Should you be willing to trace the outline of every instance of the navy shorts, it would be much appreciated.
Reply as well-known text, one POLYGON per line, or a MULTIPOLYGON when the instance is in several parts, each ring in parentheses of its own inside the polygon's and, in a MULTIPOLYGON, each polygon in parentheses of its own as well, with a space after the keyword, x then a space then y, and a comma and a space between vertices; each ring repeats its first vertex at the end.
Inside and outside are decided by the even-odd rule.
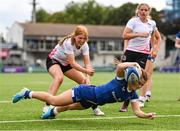
POLYGON ((99 105, 97 104, 97 100, 96 98, 94 85, 88 85, 82 84, 78 86, 77 86, 72 89, 72 98, 74 103, 79 102, 80 102, 82 106, 86 109, 91 107, 99 105))
POLYGON ((49 68, 53 65, 58 64, 60 67, 63 73, 64 73, 69 70, 73 68, 69 65, 65 66, 61 64, 61 63, 54 59, 52 59, 49 57, 47 57, 46 62, 46 67, 48 72, 49 70, 49 68))

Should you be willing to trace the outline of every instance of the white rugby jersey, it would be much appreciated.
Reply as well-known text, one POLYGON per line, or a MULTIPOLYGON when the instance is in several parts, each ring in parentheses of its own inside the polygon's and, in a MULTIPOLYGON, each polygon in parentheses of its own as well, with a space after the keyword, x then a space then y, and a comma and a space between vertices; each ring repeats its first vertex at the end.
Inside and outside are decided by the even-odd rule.
POLYGON ((127 27, 131 29, 133 33, 139 33, 148 32, 149 34, 150 35, 146 38, 142 37, 137 37, 133 38, 128 41, 128 45, 127 50, 129 50, 143 53, 148 54, 150 54, 150 41, 152 34, 156 29, 157 31, 156 22, 154 20, 148 19, 148 22, 144 23, 141 21, 139 17, 133 17, 135 18, 131 18, 128 22, 126 26, 127 27))
POLYGON ((74 54, 74 56, 77 56, 81 54, 84 55, 89 55, 89 47, 86 41, 83 45, 82 45, 80 49, 77 49, 74 44, 72 46, 71 38, 66 39, 63 43, 64 44, 59 45, 61 44, 57 44, 53 50, 49 53, 49 57, 52 59, 54 59, 58 61, 63 65, 65 66, 68 65, 67 56, 67 54, 74 54))

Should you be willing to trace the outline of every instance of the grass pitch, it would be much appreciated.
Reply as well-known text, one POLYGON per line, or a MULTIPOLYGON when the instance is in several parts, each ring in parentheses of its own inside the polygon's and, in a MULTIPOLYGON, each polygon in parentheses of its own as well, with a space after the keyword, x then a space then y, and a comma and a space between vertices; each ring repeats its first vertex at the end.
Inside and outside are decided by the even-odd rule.
MULTIPOLYGON (((64 112, 59 114, 56 119, 48 120, 44 120, 40 119, 40 117, 44 103, 36 100, 28 100, 20 102, 16 104, 12 104, 11 101, 12 96, 23 87, 27 87, 33 90, 42 90, 47 91, 52 79, 48 73, 41 73, 43 74, 36 73, 30 74, 0 74, 0 130, 180 130, 180 101, 178 101, 180 94, 180 74, 172 74, 154 73, 153 78, 153 86, 152 97, 151 102, 146 103, 145 106, 142 110, 146 112, 157 112, 157 118, 153 120, 144 119, 138 118, 134 116, 131 110, 131 105, 128 109, 128 112, 124 113, 118 112, 120 104, 119 103, 111 104, 107 104, 100 107, 107 115, 103 117, 98 117, 94 116, 91 109, 80 111, 70 111, 64 112)), ((96 73, 94 77, 91 78, 92 84, 98 85, 107 82, 116 75, 113 73, 96 73)), ((62 92, 62 91, 72 87, 77 84, 66 78, 60 88, 58 93, 62 92)))

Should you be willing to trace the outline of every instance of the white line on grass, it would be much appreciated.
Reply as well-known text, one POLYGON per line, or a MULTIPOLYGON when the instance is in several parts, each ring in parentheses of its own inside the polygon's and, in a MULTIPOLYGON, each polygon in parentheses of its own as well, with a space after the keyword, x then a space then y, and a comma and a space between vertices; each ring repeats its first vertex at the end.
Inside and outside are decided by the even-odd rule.
POLYGON ((12 101, 0 101, 0 103, 12 103, 12 101))
MULTIPOLYGON (((121 116, 117 117, 99 117, 85 118, 62 118, 54 119, 50 119, 42 120, 44 119, 30 120, 19 120, 5 121, 0 121, 0 124, 5 123, 19 123, 34 122, 39 122, 54 121, 64 121, 79 120, 96 120, 100 119, 100 120, 104 119, 102 120, 109 119, 125 119, 134 118, 138 118, 135 116, 121 116)), ((180 117, 180 115, 158 115, 157 117, 159 118, 172 117, 180 117)))

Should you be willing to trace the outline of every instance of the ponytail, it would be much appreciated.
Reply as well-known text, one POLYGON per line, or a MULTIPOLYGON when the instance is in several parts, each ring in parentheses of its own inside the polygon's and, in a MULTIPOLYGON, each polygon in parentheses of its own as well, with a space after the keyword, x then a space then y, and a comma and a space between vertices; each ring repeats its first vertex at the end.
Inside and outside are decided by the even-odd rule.
POLYGON ((58 43, 60 45, 62 45, 66 39, 72 38, 74 35, 74 33, 71 34, 66 36, 60 39, 58 43))

